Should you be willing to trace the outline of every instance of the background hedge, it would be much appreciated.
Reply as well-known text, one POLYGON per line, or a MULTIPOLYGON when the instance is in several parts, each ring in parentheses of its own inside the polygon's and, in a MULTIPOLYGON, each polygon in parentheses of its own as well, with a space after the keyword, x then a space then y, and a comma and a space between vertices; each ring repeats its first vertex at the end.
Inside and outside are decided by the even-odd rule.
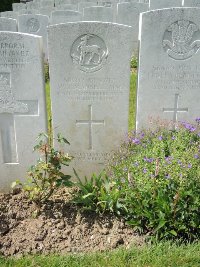
POLYGON ((0 12, 7 11, 11 11, 12 9, 12 3, 18 3, 21 1, 19 0, 0 0, 0 12))

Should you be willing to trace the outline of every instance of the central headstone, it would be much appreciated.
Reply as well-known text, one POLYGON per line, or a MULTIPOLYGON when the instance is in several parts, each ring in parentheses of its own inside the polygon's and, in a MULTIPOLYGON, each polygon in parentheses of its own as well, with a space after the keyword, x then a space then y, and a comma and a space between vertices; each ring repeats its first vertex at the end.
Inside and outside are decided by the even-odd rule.
POLYGON ((137 115, 137 129, 148 128, 152 125, 150 122, 157 119, 169 123, 169 128, 174 129, 179 121, 194 121, 200 114, 200 107, 199 103, 200 95, 200 68, 199 64, 200 60, 200 8, 174 8, 172 9, 166 9, 147 12, 142 14, 140 38, 140 46, 138 84, 137 115))
POLYGON ((132 34, 131 27, 123 25, 109 23, 87 22, 80 22, 49 26, 49 59, 51 78, 52 115, 54 127, 54 134, 61 132, 71 143, 67 150, 75 157, 73 166, 83 179, 84 175, 90 176, 94 172, 98 172, 104 168, 104 164, 106 160, 119 145, 128 129, 129 92, 130 76, 130 60, 132 49, 132 34))

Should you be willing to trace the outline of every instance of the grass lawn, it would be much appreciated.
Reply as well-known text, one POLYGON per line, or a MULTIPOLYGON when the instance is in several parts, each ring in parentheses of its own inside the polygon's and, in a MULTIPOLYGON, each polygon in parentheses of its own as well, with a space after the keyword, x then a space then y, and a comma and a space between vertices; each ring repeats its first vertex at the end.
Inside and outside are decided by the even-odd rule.
POLYGON ((95 267, 200 267, 200 243, 195 244, 191 245, 187 245, 176 246, 175 244, 165 243, 160 243, 155 245, 129 249, 130 250, 119 249, 112 252, 91 254, 83 254, 63 256, 37 256, 31 257, 31 256, 19 259, 0 259, 0 266, 3 267, 90 267, 88 266, 95 267))

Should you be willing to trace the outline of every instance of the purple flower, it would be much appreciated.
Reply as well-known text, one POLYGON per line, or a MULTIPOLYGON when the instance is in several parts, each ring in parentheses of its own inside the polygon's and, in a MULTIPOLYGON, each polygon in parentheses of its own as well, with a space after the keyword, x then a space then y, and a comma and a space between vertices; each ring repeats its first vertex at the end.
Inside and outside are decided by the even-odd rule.
POLYGON ((177 138, 174 136, 173 135, 171 139, 174 140, 177 138))
POLYGON ((147 173, 147 169, 145 167, 143 170, 143 173, 147 173))
POLYGON ((141 140, 137 138, 133 138, 132 137, 131 142, 137 145, 141 143, 140 141, 141 140))
POLYGON ((194 132, 196 129, 197 128, 193 125, 185 122, 182 122, 182 124, 185 128, 186 129, 190 131, 190 132, 194 132))
POLYGON ((164 139, 162 138, 164 137, 160 136, 157 138, 161 141, 164 139))
POLYGON ((136 161, 133 165, 137 167, 138 165, 139 167, 139 163, 136 161))
POLYGON ((188 164, 188 168, 192 168, 192 164, 188 164))
POLYGON ((182 162, 179 160, 178 159, 178 163, 181 167, 182 166, 182 162))
POLYGON ((199 125, 200 123, 200 118, 196 118, 195 122, 196 121, 199 125))
POLYGON ((147 163, 151 163, 155 160, 152 158, 150 158, 144 157, 144 159, 143 157, 144 161, 149 162, 147 163))
POLYGON ((194 156, 195 159, 198 159, 199 157, 198 153, 197 155, 196 153, 194 156))

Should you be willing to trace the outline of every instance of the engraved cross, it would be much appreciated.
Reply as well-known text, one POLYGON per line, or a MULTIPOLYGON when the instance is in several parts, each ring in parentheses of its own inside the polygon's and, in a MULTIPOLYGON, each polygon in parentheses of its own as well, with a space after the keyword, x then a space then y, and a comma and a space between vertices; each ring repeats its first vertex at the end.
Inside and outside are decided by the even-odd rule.
POLYGON ((11 80, 10 73, 0 73, 0 128, 1 142, 2 150, 3 162, 9 164, 14 164, 18 163, 17 141, 16 132, 15 120, 15 116, 38 116, 39 110, 38 100, 16 100, 12 91, 11 84, 11 80))
POLYGON ((92 105, 87 106, 89 107, 89 119, 87 120, 76 120, 76 125, 84 125, 89 126, 89 150, 92 150, 93 148, 93 135, 92 128, 93 130, 93 125, 105 125, 105 120, 93 120, 93 114, 92 105))
POLYGON ((188 112, 188 108, 179 108, 178 105, 179 98, 179 94, 175 94, 175 96, 174 107, 172 108, 163 108, 163 112, 172 112, 173 114, 173 129, 175 129, 175 125, 177 122, 177 117, 178 113, 183 112, 188 112))

